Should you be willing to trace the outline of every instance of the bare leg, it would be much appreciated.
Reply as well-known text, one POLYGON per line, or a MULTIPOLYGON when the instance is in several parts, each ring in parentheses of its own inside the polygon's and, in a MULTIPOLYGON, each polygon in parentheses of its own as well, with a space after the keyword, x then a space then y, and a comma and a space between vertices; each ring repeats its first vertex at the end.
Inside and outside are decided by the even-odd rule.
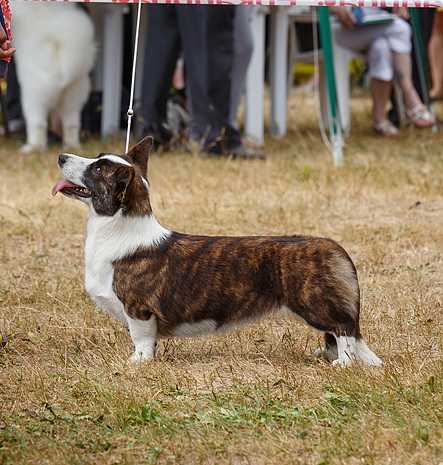
POLYGON ((403 97, 405 102, 407 115, 416 127, 424 128, 432 126, 435 122, 435 117, 424 105, 414 87, 412 80, 412 67, 410 54, 397 53, 393 53, 394 70, 403 94, 403 97))
POLYGON ((413 108, 418 105, 422 105, 420 98, 416 91, 412 82, 412 68, 411 57, 409 53, 405 54, 393 53, 393 58, 395 74, 399 84, 402 91, 405 102, 407 108, 413 108))
POLYGON ((49 118, 49 130, 53 133, 57 135, 58 137, 62 138, 63 133, 62 126, 62 121, 61 123, 60 115, 55 111, 54 111, 50 113, 49 118))
POLYGON ((370 88, 372 96, 373 102, 373 118, 374 126, 382 122, 386 119, 386 108, 391 95, 392 83, 391 81, 385 81, 378 79, 372 78, 370 84, 370 88))
POLYGON ((443 97, 443 62, 441 58, 441 54, 443 49, 443 13, 437 12, 434 17, 433 28, 431 38, 429 44, 429 55, 431 68, 432 82, 432 88, 430 92, 431 97, 435 98, 439 98, 443 97))

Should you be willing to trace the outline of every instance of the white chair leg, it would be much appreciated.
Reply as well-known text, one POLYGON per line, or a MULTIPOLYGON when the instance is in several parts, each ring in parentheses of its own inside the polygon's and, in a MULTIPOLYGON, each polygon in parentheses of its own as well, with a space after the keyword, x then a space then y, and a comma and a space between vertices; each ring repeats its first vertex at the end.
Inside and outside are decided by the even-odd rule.
POLYGON ((262 145, 264 142, 264 80, 265 58, 265 14, 260 9, 256 8, 251 23, 254 45, 254 49, 247 75, 246 82, 245 105, 245 135, 255 143, 262 145))
POLYGON ((286 135, 287 131, 287 86, 281 84, 287 82, 287 62, 288 34, 288 8, 280 7, 272 9, 271 16, 271 58, 270 71, 271 115, 271 134, 276 137, 282 137, 286 135))
POLYGON ((351 126, 350 78, 349 65, 351 57, 351 53, 347 50, 334 43, 334 61, 336 80, 337 100, 339 113, 343 131, 346 135, 350 132, 351 126))

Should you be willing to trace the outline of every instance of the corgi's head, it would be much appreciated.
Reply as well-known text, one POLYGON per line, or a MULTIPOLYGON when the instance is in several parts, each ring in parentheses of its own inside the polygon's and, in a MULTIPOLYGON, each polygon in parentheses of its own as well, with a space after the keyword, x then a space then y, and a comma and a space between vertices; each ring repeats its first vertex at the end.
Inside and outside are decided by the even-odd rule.
POLYGON ((58 164, 63 175, 64 179, 56 183, 52 190, 53 196, 60 192, 68 197, 83 201, 100 216, 114 216, 119 210, 124 215, 133 215, 137 216, 150 215, 152 211, 149 196, 149 185, 147 179, 147 169, 149 156, 153 145, 153 138, 148 136, 131 149, 127 155, 119 155, 104 153, 95 158, 88 158, 70 154, 60 154, 58 164))

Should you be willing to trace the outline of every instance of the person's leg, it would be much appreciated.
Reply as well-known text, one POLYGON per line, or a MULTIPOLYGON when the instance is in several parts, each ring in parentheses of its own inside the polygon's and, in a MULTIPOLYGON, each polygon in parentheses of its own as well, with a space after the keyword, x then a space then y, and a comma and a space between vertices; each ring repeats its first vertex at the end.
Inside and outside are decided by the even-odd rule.
POLYGON ((395 18, 395 20, 390 24, 385 33, 385 36, 388 41, 390 49, 392 53, 394 70, 396 79, 401 89, 407 110, 407 114, 415 125, 419 127, 428 127, 433 125, 435 121, 434 117, 424 106, 413 84, 412 77, 411 42, 411 28, 407 22, 399 18, 395 18))
POLYGON ((373 103, 373 120, 374 128, 379 132, 385 135, 396 135, 396 129, 386 121, 386 109, 392 90, 393 69, 392 60, 392 54, 390 50, 388 41, 384 37, 380 37, 372 42, 367 55, 369 69, 370 87, 373 103))
POLYGON ((244 90, 245 82, 250 60, 252 56, 254 46, 250 22, 252 9, 255 7, 247 6, 237 6, 235 11, 234 30, 234 51, 231 80, 230 112, 229 119, 229 124, 235 128, 237 125, 237 116, 242 94, 244 90))
POLYGON ((386 119, 386 108, 391 94, 392 88, 392 81, 384 81, 373 77, 370 81, 370 87, 373 103, 373 122, 375 127, 381 123, 386 119))
POLYGON ((23 118, 20 99, 20 89, 17 77, 16 66, 14 60, 9 67, 7 79, 7 84, 6 101, 9 119, 13 120, 22 120, 23 118))
POLYGON ((184 57, 187 74, 187 80, 191 96, 191 113, 192 119, 189 132, 189 139, 193 142, 199 142, 199 147, 210 153, 216 155, 231 155, 244 158, 263 158, 263 155, 250 152, 243 146, 238 132, 229 126, 230 98, 230 85, 232 65, 234 6, 205 7, 201 6, 177 6, 180 29, 183 45, 184 57))
POLYGON ((373 125, 375 130, 383 135, 397 135, 397 130, 386 118, 386 109, 390 96, 392 88, 393 71, 392 56, 387 39, 383 36, 387 26, 368 26, 363 28, 341 29, 336 33, 336 37, 338 44, 355 52, 360 53, 366 52, 366 57, 368 64, 371 94, 373 102, 373 125))
POLYGON ((432 33, 429 45, 429 55, 432 80, 432 88, 429 95, 433 98, 443 98, 443 62, 442 58, 443 44, 443 12, 437 12, 434 17, 432 33))
POLYGON ((191 120, 189 130, 191 140, 199 141, 205 137, 209 127, 214 124, 208 94, 208 56, 207 33, 207 10, 215 8, 202 5, 176 5, 178 25, 183 48, 183 55, 186 73, 186 82, 190 103, 189 108, 191 116, 191 120))
POLYGON ((369 49, 374 41, 383 36, 385 26, 366 26, 362 28, 356 27, 348 29, 341 26, 335 33, 335 37, 338 44, 342 47, 357 53, 366 53, 369 49))
POLYGON ((160 125, 166 120, 166 105, 173 74, 179 51, 179 38, 174 5, 147 5, 148 25, 143 77, 143 88, 140 115, 138 122, 142 132, 150 131, 153 125, 160 125))
POLYGON ((216 111, 221 126, 226 126, 229 120, 230 108, 231 86, 231 75, 233 62, 234 46, 234 30, 235 6, 231 5, 222 5, 224 6, 210 7, 208 10, 208 36, 207 36, 209 55, 208 56, 208 80, 209 84, 208 88, 210 100, 216 111))
POLYGON ((395 76, 402 91, 406 107, 411 108, 422 104, 421 100, 412 83, 412 65, 410 53, 393 53, 393 59, 395 71, 395 76))

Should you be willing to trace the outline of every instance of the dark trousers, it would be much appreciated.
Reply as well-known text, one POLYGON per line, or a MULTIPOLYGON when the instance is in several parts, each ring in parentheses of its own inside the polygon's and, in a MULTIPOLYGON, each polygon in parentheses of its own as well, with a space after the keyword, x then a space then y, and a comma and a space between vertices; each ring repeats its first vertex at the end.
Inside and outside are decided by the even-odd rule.
POLYGON ((8 116, 9 120, 18 119, 23 119, 21 104, 21 95, 20 88, 17 77, 16 66, 14 60, 13 60, 9 67, 7 79, 6 106, 7 104, 8 116))
POLYGON ((192 119, 190 133, 196 138, 202 138, 209 129, 225 126, 229 120, 230 84, 233 54, 233 31, 235 7, 231 6, 178 5, 147 5, 148 22, 147 43, 144 66, 142 107, 141 112, 143 127, 147 128, 153 124, 165 121, 167 101, 177 59, 182 51, 185 64, 187 88, 190 96, 190 111, 192 119))
POLYGON ((207 12, 207 6, 191 5, 146 5, 148 20, 147 43, 144 66, 142 108, 141 112, 143 126, 147 128, 154 123, 160 123, 166 120, 167 101, 174 71, 177 60, 181 51, 183 52, 187 76, 187 85, 192 96, 191 102, 191 112, 194 125, 202 126, 208 119, 207 71, 208 67, 206 42, 207 12))
POLYGON ((210 102, 213 106, 218 126, 224 127, 228 124, 230 112, 231 92, 231 83, 234 48, 234 40, 233 33, 234 29, 235 9, 234 5, 216 5, 208 7, 208 90, 210 102))

